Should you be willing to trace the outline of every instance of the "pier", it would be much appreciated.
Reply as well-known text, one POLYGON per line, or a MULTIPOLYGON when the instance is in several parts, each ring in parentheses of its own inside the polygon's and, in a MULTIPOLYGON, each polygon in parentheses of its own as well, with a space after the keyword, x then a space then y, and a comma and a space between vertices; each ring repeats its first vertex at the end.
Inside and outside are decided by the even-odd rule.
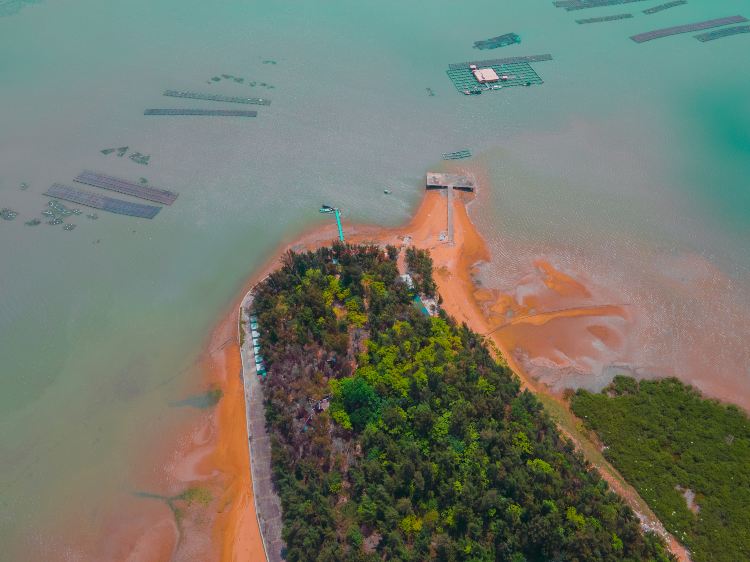
POLYGON ((576 23, 581 24, 585 24, 605 22, 632 18, 634 16, 629 13, 624 13, 626 14, 621 14, 606 16, 583 19, 576 20, 576 23))
POLYGON ((649 15, 657 13, 674 7, 682 5, 687 4, 687 0, 676 0, 652 7, 643 11, 644 14, 649 15))
POLYGON ((697 35, 694 37, 700 41, 705 42, 744 33, 750 33, 750 25, 746 25, 744 26, 739 26, 716 30, 702 34, 697 35))
POLYGON ((145 186, 121 179, 89 171, 85 171, 74 178, 75 182, 84 184, 99 188, 113 191, 147 200, 170 205, 177 199, 178 194, 167 190, 154 187, 145 186))
POLYGON ((55 183, 43 194, 49 197, 59 199, 102 210, 117 214, 132 216, 142 218, 152 219, 159 213, 161 207, 130 202, 122 200, 99 195, 95 193, 84 190, 55 183))
POLYGON ((239 97, 227 96, 216 94, 207 94, 188 91, 168 90, 163 91, 163 96, 182 98, 210 101, 244 104, 251 104, 268 106, 271 102, 270 100, 263 98, 239 97))
POLYGON ((426 175, 426 190, 447 189, 447 239, 449 244, 454 245, 454 240, 453 200, 455 189, 467 192, 475 192, 475 182, 473 178, 461 175, 442 173, 428 172, 426 175))
POLYGON ((196 109, 146 109, 143 115, 152 116, 212 116, 235 117, 257 117, 257 111, 235 110, 218 110, 196 109))
POLYGON ((656 30, 631 36, 632 41, 640 43, 673 35, 687 33, 737 23, 743 23, 749 21, 745 17, 738 15, 734 16, 710 20, 689 24, 656 30))

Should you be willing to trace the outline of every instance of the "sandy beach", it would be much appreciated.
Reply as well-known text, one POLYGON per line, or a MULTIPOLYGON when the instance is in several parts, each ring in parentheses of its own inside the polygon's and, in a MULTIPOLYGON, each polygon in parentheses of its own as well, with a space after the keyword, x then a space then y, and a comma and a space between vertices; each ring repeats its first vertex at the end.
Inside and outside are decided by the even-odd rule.
MULTIPOLYGON (((565 433, 583 450, 613 488, 621 494, 649 525, 658 529, 656 518, 637 494, 602 457, 595 444, 574 427, 575 422, 561 396, 527 375, 510 351, 520 342, 539 355, 548 354, 553 362, 553 350, 562 343, 554 339, 566 339, 566 330, 560 330, 556 323, 560 320, 579 322, 585 325, 592 338, 614 345, 618 342, 617 335, 602 318, 627 319, 627 312, 618 305, 560 307, 550 297, 541 305, 553 311, 535 315, 528 302, 520 304, 511 297, 477 286, 477 266, 491 259, 486 244, 472 223, 467 208, 477 196, 461 194, 454 199, 455 244, 451 245, 439 239, 447 224, 447 199, 444 192, 426 192, 413 218, 404 227, 390 228, 345 224, 347 242, 403 245, 410 244, 430 250, 434 262, 435 278, 443 300, 442 307, 459 322, 465 322, 478 333, 491 334, 490 344, 494 344, 525 386, 536 392, 548 405, 552 400, 556 410, 565 412, 566 420, 552 412, 565 433), (514 311, 513 319, 508 321, 507 309, 514 311)), ((252 527, 251 502, 232 516, 215 520, 214 537, 221 537, 223 560, 253 560, 245 554, 247 540, 239 536, 231 537, 240 522, 252 527)), ((549 291, 560 296, 562 303, 567 299, 589 296, 588 289, 580 282, 540 260, 536 265, 545 277, 545 284, 549 291)), ((333 224, 305 233, 292 243, 286 245, 253 278, 258 279, 276 266, 282 251, 312 249, 331 242, 337 235, 333 224)), ((590 341, 565 341, 564 345, 576 345, 582 355, 592 352, 590 341)), ((688 560, 685 550, 672 538, 667 537, 673 551, 682 560, 688 560)), ((230 381, 233 364, 226 363, 225 372, 214 380, 230 381)), ((234 419, 235 428, 244 428, 244 419, 234 419)), ((228 491, 228 495, 240 495, 240 490, 228 491)), ((227 438, 231 440, 232 429, 228 428, 227 438)), ((236 482, 248 477, 236 475, 236 482)), ((216 447, 222 451, 227 445, 221 444, 216 447)), ((233 312, 229 321, 235 322, 233 312)))

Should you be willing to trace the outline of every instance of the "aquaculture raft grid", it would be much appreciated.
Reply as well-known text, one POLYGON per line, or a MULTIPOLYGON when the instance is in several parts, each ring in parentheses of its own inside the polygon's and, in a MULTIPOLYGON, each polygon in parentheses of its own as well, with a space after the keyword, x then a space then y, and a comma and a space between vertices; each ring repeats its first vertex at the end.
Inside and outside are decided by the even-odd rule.
POLYGON ((542 54, 544 55, 539 55, 512 57, 495 59, 470 61, 466 62, 449 64, 449 70, 460 70, 473 64, 479 67, 492 67, 500 65, 504 65, 514 63, 527 63, 547 61, 552 60, 552 54, 542 54))
POLYGON ((493 86, 500 86, 503 88, 515 86, 532 85, 538 85, 544 83, 541 78, 527 62, 518 62, 518 63, 500 64, 481 64, 485 68, 492 68, 499 76, 504 75, 509 75, 509 80, 496 82, 491 85, 481 84, 477 81, 468 65, 457 69, 449 69, 446 73, 460 93, 479 89, 481 91, 496 91, 502 88, 493 88, 493 86))
POLYGON ((608 16, 599 17, 583 19, 576 20, 576 23, 581 24, 586 24, 612 21, 632 18, 634 16, 629 13, 625 14, 620 14, 608 16))
POLYGON ((626 4, 643 1, 645 0, 560 0, 555 2, 554 3, 555 7, 561 8, 565 8, 566 11, 573 11, 592 8, 626 4))
POLYGON ((65 200, 86 206, 118 214, 151 219, 155 217, 161 209, 161 207, 130 202, 99 195, 91 192, 55 183, 43 194, 49 197, 65 200))
POLYGON ((631 36, 632 41, 640 43, 673 35, 691 32, 736 23, 743 23, 749 21, 745 17, 738 15, 734 16, 678 26, 656 30, 631 36))
POLYGON ((89 171, 85 171, 78 176, 73 181, 92 186, 125 194, 147 200, 170 205, 176 200, 178 194, 170 191, 153 187, 141 185, 121 179, 89 171))
POLYGON ((750 25, 746 25, 744 26, 739 26, 717 30, 716 30, 702 34, 696 35, 695 38, 703 42, 711 41, 713 40, 744 33, 750 33, 750 25))
POLYGON ((656 13, 678 6, 682 5, 687 4, 687 0, 677 0, 660 5, 655 6, 651 8, 642 11, 644 14, 649 15, 656 13))
POLYGON ((163 96, 211 101, 245 104, 265 105, 266 106, 270 105, 271 101, 264 98, 259 98, 237 97, 214 94, 207 94, 188 91, 166 90, 163 92, 163 96))
POLYGON ((213 116, 236 117, 257 117, 257 111, 233 110, 217 110, 195 109, 146 109, 143 115, 152 116, 156 115, 163 116, 213 116))
POLYGON ((442 154, 442 160, 454 160, 468 158, 472 156, 471 150, 466 149, 442 154))

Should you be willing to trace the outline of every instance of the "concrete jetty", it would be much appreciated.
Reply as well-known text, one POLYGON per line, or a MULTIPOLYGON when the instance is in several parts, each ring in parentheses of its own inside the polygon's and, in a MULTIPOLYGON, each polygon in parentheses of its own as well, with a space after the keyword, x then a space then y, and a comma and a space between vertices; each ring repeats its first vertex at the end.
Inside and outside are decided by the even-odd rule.
POLYGON ((635 43, 640 43, 673 35, 685 33, 718 27, 735 23, 743 23, 748 21, 746 17, 739 15, 734 16, 704 21, 691 24, 687 24, 668 28, 660 29, 649 32, 638 34, 630 37, 635 43))
POLYGON ((141 185, 130 181, 105 175, 90 171, 84 171, 74 179, 75 182, 113 191, 147 200, 170 205, 177 199, 178 194, 170 191, 154 187, 141 185))

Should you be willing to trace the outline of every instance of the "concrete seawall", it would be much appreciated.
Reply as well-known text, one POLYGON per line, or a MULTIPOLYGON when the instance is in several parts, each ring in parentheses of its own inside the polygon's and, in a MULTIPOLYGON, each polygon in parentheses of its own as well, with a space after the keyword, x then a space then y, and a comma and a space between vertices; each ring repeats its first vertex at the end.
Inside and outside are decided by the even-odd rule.
POLYGON ((282 524, 280 500, 273 487, 272 476, 270 439, 266 430, 263 387, 256 372, 252 347, 252 339, 248 329, 249 325, 249 310, 252 306, 253 294, 250 290, 242 300, 239 313, 240 322, 238 328, 240 332, 242 371, 245 399, 247 428, 254 501, 261 537, 268 562, 280 562, 284 560, 282 553, 284 546, 281 536, 282 524))

